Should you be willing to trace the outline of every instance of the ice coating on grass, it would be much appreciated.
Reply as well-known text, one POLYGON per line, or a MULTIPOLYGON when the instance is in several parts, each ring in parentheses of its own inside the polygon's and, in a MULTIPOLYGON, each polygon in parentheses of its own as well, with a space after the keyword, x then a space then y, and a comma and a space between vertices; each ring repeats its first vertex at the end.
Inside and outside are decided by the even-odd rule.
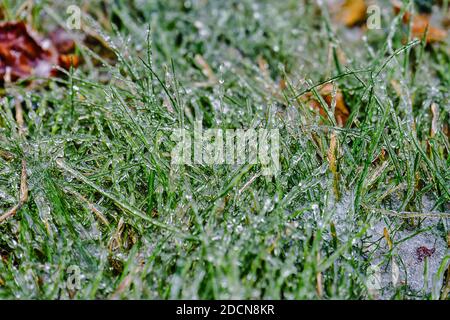
POLYGON ((411 296, 439 292, 442 285, 442 278, 437 276, 440 267, 449 251, 445 240, 440 233, 436 231, 440 218, 427 218, 422 222, 420 227, 409 230, 405 229, 394 233, 389 233, 394 246, 393 253, 393 258, 399 269, 399 280, 395 286, 392 282, 392 259, 385 259, 386 255, 389 251, 384 235, 384 228, 389 230, 389 226, 383 221, 377 223, 368 231, 372 241, 379 241, 381 245, 374 253, 375 257, 371 265, 380 263, 382 282, 382 293, 380 298, 389 299, 394 295, 396 286, 405 285, 409 287, 411 296), (434 252, 428 257, 421 261, 416 250, 421 247, 429 249, 434 249, 434 252), (427 264, 426 276, 425 277, 424 270, 427 264), (427 230, 423 232, 417 233, 421 230, 427 230))
MULTIPOLYGON (((445 255, 448 254, 447 246, 445 241, 441 237, 437 236, 432 232, 425 232, 406 241, 399 245, 398 252, 399 257, 402 259, 408 273, 405 277, 406 283, 412 289, 416 291, 423 291, 430 294, 432 287, 437 286, 441 287, 442 283, 433 283, 433 276, 437 273, 445 255), (425 260, 420 261, 417 255, 417 249, 423 247, 436 249, 433 254, 425 260), (427 272, 425 277, 424 269, 426 264, 428 264, 427 272)), ((410 232, 402 232, 399 236, 400 237, 410 236, 410 232)))
MULTIPOLYGON (((413 227, 403 227, 400 231, 397 223, 392 222, 393 217, 381 216, 374 219, 367 233, 369 237, 364 244, 364 248, 371 265, 380 269, 381 290, 372 293, 372 298, 383 299, 390 299, 395 295, 397 287, 405 285, 409 288, 408 293, 409 298, 419 297, 425 295, 432 294, 432 298, 438 298, 443 282, 443 272, 439 273, 439 270, 446 270, 449 264, 446 258, 450 253, 445 238, 439 229, 442 222, 448 224, 448 219, 442 220, 439 216, 430 218, 415 219, 417 225, 413 227), (393 244, 393 256, 389 257, 389 248, 384 233, 385 227, 393 244), (421 258, 418 251, 419 248, 426 248, 427 256, 421 258), (397 266, 398 274, 394 271, 397 266)), ((353 196, 349 191, 341 196, 340 200, 330 199, 328 209, 333 212, 331 220, 335 224, 336 232, 339 241, 347 241, 347 234, 351 234, 354 224, 351 215, 353 207, 353 196)), ((427 196, 422 196, 422 209, 424 213, 439 213, 434 208, 436 202, 427 196)))

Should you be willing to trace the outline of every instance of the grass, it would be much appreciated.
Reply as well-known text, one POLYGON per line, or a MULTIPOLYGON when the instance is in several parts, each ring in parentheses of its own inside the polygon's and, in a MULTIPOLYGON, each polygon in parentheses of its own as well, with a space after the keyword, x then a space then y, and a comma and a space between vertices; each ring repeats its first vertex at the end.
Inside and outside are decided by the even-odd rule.
MULTIPOLYGON (((121 298, 136 299, 378 299, 367 287, 367 268, 376 263, 386 268, 395 258, 402 272, 409 273, 398 248, 404 243, 429 232, 441 244, 449 234, 450 165, 448 130, 449 117, 450 55, 448 43, 425 46, 424 41, 412 39, 407 28, 388 10, 383 11, 382 30, 368 30, 364 39, 348 40, 350 31, 334 23, 328 12, 307 1, 113 1, 83 2, 82 30, 77 35, 89 34, 89 40, 78 40, 78 52, 84 62, 81 67, 30 89, 20 82, 7 87, 2 95, 0 109, 0 212, 6 213, 21 197, 22 164, 25 160, 28 196, 15 215, 0 224, 0 298, 67 299, 121 298), (263 177, 259 165, 171 166, 172 132, 178 128, 193 130, 194 119, 202 119, 203 127, 229 129, 268 128, 280 130, 280 174, 275 177, 263 177), (317 93, 318 85, 330 82, 340 86, 352 115, 344 128, 337 126, 332 112, 321 118, 296 98, 307 92, 317 93), (80 287, 72 290, 67 284, 71 265, 80 269, 80 287), (23 109, 25 131, 19 130, 15 114, 18 107, 23 109), (378 236, 374 230, 382 223, 386 235, 378 236), (288 84, 285 90, 278 89, 281 78, 288 84), (439 108, 432 112, 430 106, 434 103, 439 108)), ((412 288, 407 277, 400 286, 388 286, 386 299, 448 299, 447 248, 429 259, 437 277, 430 287, 412 288)), ((42 34, 65 22, 65 1, 42 1, 32 7, 31 22, 42 34)), ((2 1, 9 20, 20 16, 20 1, 2 1)))

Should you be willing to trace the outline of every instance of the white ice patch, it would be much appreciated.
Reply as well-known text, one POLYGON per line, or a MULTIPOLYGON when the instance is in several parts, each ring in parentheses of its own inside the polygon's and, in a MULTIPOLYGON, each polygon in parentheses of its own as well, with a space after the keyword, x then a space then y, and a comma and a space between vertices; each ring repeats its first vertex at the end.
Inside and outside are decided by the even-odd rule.
POLYGON ((403 284, 408 286, 411 290, 411 294, 416 293, 420 295, 427 294, 434 292, 439 292, 442 285, 442 279, 436 276, 440 267, 444 260, 445 256, 449 254, 446 241, 436 230, 440 220, 428 218, 423 221, 420 227, 412 230, 402 230, 390 235, 394 246, 393 253, 393 258, 399 269, 398 281, 394 284, 392 280, 393 276, 392 265, 392 259, 384 260, 386 254, 389 252, 387 244, 383 234, 385 228, 389 229, 385 222, 381 221, 372 227, 369 231, 372 241, 379 240, 380 246, 375 253, 375 257, 372 263, 380 263, 382 290, 379 298, 386 299, 390 299, 395 291, 395 287, 403 284), (430 255, 424 259, 421 259, 418 254, 418 249, 422 247, 429 249, 430 255), (434 228, 419 234, 412 236, 420 230, 427 229, 430 227, 434 228))

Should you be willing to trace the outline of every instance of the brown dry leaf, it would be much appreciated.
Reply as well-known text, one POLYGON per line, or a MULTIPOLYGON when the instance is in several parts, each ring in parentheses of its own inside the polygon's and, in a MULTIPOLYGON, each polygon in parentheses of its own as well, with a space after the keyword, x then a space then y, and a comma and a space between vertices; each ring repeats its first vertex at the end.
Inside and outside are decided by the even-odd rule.
MULTIPOLYGON (((422 39, 427 31, 426 40, 427 43, 441 42, 445 40, 447 36, 447 32, 444 30, 430 25, 431 15, 427 14, 423 14, 413 15, 409 12, 405 12, 402 18, 404 24, 408 24, 412 18, 412 23, 411 32, 413 37, 422 39)), ((402 2, 397 0, 393 0, 392 3, 394 10, 394 14, 400 14, 402 6, 402 2)))
POLYGON ((34 75, 40 77, 48 77, 52 74, 53 70, 52 66, 57 63, 57 52, 53 49, 48 41, 40 41, 32 31, 22 22, 7 22, 0 25, 0 80, 13 81, 34 75))
POLYGON ((447 36, 447 32, 444 30, 430 25, 430 16, 422 14, 421 15, 417 15, 413 17, 412 24, 412 28, 411 30, 413 37, 419 38, 423 38, 426 32, 426 42, 428 43, 441 42, 445 40, 447 36))
POLYGON ((80 62, 78 56, 74 54, 62 54, 61 56, 60 54, 58 61, 60 66, 65 69, 68 70, 72 65, 75 69, 76 68, 78 67, 80 62))
POLYGON ((329 163, 331 172, 334 174, 336 174, 337 170, 336 158, 337 148, 337 144, 336 133, 334 132, 332 132, 330 142, 330 144, 327 156, 329 163))
POLYGON ((383 231, 384 237, 388 245, 389 249, 392 249, 393 245, 393 244, 388 231, 385 227, 383 231))
POLYGON ((69 68, 72 63, 75 67, 79 63, 78 58, 73 55, 66 55, 72 53, 75 47, 74 41, 70 42, 65 35, 62 39, 62 31, 57 31, 52 36, 52 42, 48 39, 43 39, 35 32, 23 22, 7 22, 0 24, 0 82, 4 81, 9 82, 33 76, 45 78, 56 75, 56 71, 53 66, 58 64, 65 68, 69 68))
POLYGON ((341 5, 338 12, 336 16, 338 21, 347 26, 347 27, 351 27, 365 21, 366 18, 367 6, 364 0, 345 0, 341 5))
POLYGON ((282 77, 279 81, 279 88, 282 92, 283 91, 286 89, 287 89, 287 83, 285 79, 283 78, 282 77))
MULTIPOLYGON (((336 100, 335 113, 335 117, 338 125, 342 127, 345 125, 350 115, 349 109, 345 103, 343 93, 338 89, 336 89, 336 94, 335 98, 336 100)), ((301 97, 302 101, 307 103, 311 108, 318 110, 323 117, 327 117, 327 112, 323 108, 319 101, 318 102, 311 93, 308 93, 301 97)), ((320 88, 319 93, 330 108, 331 108, 333 101, 333 84, 329 83, 320 88)))
POLYGON ((72 66, 76 69, 79 65, 80 61, 78 56, 74 54, 76 46, 75 42, 72 38, 69 33, 62 28, 58 28, 50 33, 50 37, 52 44, 56 49, 59 54, 58 61, 59 66, 67 70, 72 66))
POLYGON ((332 172, 333 176, 333 187, 336 197, 339 198, 339 176, 337 168, 337 158, 339 151, 338 141, 337 138, 336 133, 334 130, 331 135, 329 148, 328 151, 327 156, 329 163, 330 171, 332 172))

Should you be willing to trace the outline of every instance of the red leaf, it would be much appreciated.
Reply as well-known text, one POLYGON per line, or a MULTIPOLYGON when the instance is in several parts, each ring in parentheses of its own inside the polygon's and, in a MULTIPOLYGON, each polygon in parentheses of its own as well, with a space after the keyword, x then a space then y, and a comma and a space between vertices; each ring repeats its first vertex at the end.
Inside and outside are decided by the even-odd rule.
POLYGON ((34 75, 40 77, 47 77, 51 75, 53 70, 52 66, 57 63, 57 53, 48 41, 42 41, 28 29, 24 22, 7 22, 0 25, 0 78, 3 80, 13 81, 34 75))
POLYGON ((8 22, 0 24, 0 82, 7 81, 15 81, 32 76, 46 78, 57 75, 54 65, 59 65, 64 68, 69 69, 72 64, 75 68, 79 63, 78 57, 72 54, 75 48, 75 43, 64 30, 60 29, 55 30, 50 36, 51 40, 41 38, 30 28, 23 22, 8 22))

